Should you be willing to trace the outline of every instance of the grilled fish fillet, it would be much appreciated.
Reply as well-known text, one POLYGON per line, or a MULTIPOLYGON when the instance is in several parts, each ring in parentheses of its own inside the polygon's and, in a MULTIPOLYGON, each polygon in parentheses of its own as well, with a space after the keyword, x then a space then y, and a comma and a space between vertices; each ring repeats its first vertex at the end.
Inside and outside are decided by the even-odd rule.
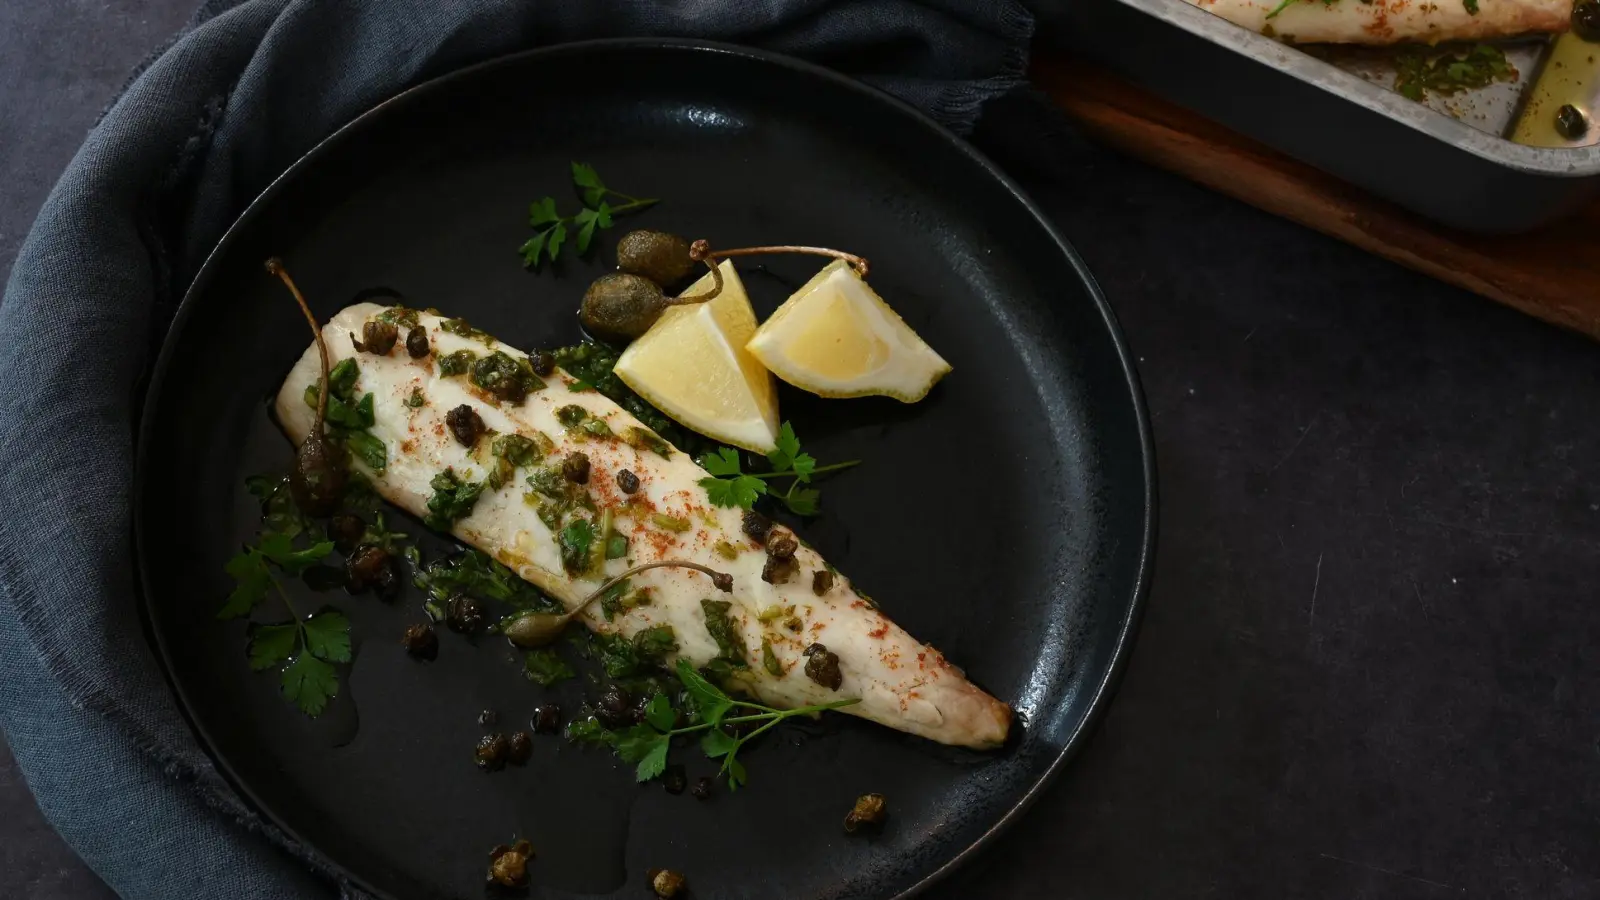
MULTIPOLYGON (((700 667, 722 654, 707 627, 701 599, 729 600, 748 666, 739 679, 760 701, 782 709, 859 697, 845 712, 946 744, 990 749, 1005 742, 1012 716, 1009 707, 975 686, 939 653, 895 625, 839 573, 821 597, 813 592, 813 574, 826 566, 821 556, 801 541, 794 576, 776 585, 762 579, 766 550, 743 532, 741 510, 712 506, 698 481, 708 475, 688 455, 667 447, 668 458, 620 439, 643 424, 599 392, 571 389, 576 380, 558 369, 522 405, 500 404, 462 375, 440 376, 438 358, 464 348, 482 356, 499 349, 520 360, 524 354, 489 337, 466 337, 440 328, 441 316, 418 314, 434 350, 429 357, 413 361, 404 349, 406 328, 392 351, 384 357, 353 349, 365 323, 387 307, 366 303, 344 308, 323 329, 332 364, 353 356, 361 369, 356 394, 374 394, 375 425, 369 431, 387 446, 387 466, 381 474, 352 459, 385 499, 419 517, 426 516, 431 480, 448 466, 467 480, 482 480, 494 465, 487 436, 470 451, 456 440, 445 422, 448 410, 467 403, 494 432, 548 437, 555 445, 542 464, 558 466, 569 452, 583 452, 592 464, 587 487, 597 508, 613 510, 613 528, 628 538, 628 553, 589 575, 571 576, 563 568, 556 536, 525 498, 527 467, 500 490, 485 490, 470 514, 454 523, 453 535, 499 560, 571 610, 606 579, 638 564, 663 559, 687 559, 733 575, 733 593, 720 593, 703 574, 680 568, 654 569, 631 577, 633 588, 650 588, 650 604, 633 606, 608 621, 593 603, 580 616, 591 629, 628 636, 661 623, 673 626, 681 657, 700 667), (804 649, 817 642, 838 656, 843 682, 833 691, 806 676, 804 649), (573 404, 604 420, 617 438, 596 437, 561 425, 555 411, 573 404), (630 497, 617 488, 616 475, 624 467, 637 475, 641 487, 630 497), (771 675, 764 663, 763 640, 774 653, 781 675, 771 675), (737 558, 727 559, 718 542, 733 547, 737 558)), ((294 442, 302 441, 316 418, 303 394, 320 380, 320 359, 314 343, 294 366, 275 400, 278 420, 294 442)), ((788 532, 776 525, 768 541, 788 532)))
POLYGON ((1195 5, 1253 31, 1267 33, 1297 43, 1337 43, 1383 45, 1399 43, 1497 39, 1536 33, 1565 32, 1570 25, 1572 0, 1351 0, 1295 0, 1269 19, 1269 14, 1280 6, 1279 0, 1188 0, 1195 5))

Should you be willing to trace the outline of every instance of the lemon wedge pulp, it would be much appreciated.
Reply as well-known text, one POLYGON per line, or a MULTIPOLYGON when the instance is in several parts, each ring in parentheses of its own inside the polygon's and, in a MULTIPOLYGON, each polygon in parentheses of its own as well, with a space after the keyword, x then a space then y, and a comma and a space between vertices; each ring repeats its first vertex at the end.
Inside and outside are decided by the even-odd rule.
POLYGON ((787 383, 825 397, 889 396, 910 404, 923 398, 952 367, 926 343, 867 284, 848 263, 842 260, 829 264, 786 301, 753 335, 745 347, 760 363, 787 383))
MULTIPOLYGON (((744 348, 756 331, 756 319, 744 287, 731 261, 719 263, 724 282, 722 292, 710 301, 667 308, 655 324, 625 350, 614 367, 615 374, 645 400, 688 428, 730 445, 762 453, 774 450, 778 418, 775 385, 771 375, 744 348)), ((708 292, 714 281, 709 273, 685 291, 684 295, 708 292)))

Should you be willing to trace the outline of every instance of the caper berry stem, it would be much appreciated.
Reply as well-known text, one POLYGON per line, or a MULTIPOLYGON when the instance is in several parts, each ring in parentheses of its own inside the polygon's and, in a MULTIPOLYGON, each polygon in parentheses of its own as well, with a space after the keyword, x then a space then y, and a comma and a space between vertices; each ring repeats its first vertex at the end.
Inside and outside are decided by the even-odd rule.
POLYGON ((311 311, 307 302, 278 257, 271 257, 264 262, 266 270, 280 279, 292 294, 297 304, 304 315, 311 329, 319 352, 322 376, 322 385, 319 394, 315 430, 320 433, 324 428, 330 379, 330 365, 328 351, 320 325, 311 311))
POLYGON ((582 600, 578 605, 563 613, 555 614, 532 613, 517 618, 505 631, 508 638, 517 646, 532 647, 541 646, 555 639, 571 620, 583 612, 588 606, 629 577, 655 568, 674 567, 689 568, 708 575, 719 590, 731 593, 733 582, 731 574, 719 572, 701 564, 685 560, 660 560, 635 566, 607 580, 582 600))
POLYGON ((701 294, 667 299, 668 305, 676 305, 701 302, 713 299, 719 295, 723 286, 723 279, 717 261, 726 258, 777 253, 795 253, 824 256, 847 261, 854 269, 862 279, 868 276, 870 269, 869 261, 863 257, 830 248, 799 245, 775 245, 719 250, 713 250, 706 239, 697 239, 690 244, 690 259, 699 262, 706 262, 714 279, 714 287, 701 294))
POLYGON ((660 560, 635 566, 609 579, 582 601, 569 615, 575 615, 619 583, 633 575, 656 568, 677 567, 693 569, 709 576, 718 589, 725 592, 730 592, 732 588, 732 576, 698 563, 686 560, 660 560))

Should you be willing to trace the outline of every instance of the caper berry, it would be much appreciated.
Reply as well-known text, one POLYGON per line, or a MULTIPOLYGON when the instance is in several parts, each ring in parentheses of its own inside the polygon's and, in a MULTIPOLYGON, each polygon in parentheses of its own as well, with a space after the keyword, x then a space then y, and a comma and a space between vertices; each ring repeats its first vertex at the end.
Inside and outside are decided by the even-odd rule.
POLYGON ((642 336, 659 318, 667 303, 661 286, 645 277, 626 273, 608 273, 595 280, 585 293, 580 310, 580 322, 591 335, 601 340, 623 342, 642 336))
POLYGON ((687 277, 695 266, 690 254, 690 242, 674 234, 645 229, 628 232, 619 240, 617 248, 618 269, 622 272, 641 276, 665 287, 674 285, 687 277))
POLYGON ((331 515, 340 504, 348 478, 348 457, 342 444, 328 440, 320 425, 311 431, 297 450, 295 464, 290 479, 290 493, 301 511, 310 516, 319 517, 331 515))
POLYGON ((555 369, 555 358, 550 352, 540 350, 529 356, 530 367, 535 374, 544 377, 549 376, 555 369))

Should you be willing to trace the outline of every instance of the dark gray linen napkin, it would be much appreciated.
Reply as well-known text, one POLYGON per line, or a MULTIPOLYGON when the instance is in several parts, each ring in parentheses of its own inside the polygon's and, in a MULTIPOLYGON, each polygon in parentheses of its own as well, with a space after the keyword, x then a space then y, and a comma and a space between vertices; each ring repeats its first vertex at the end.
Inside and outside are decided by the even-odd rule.
POLYGON ((225 228, 276 175, 334 129, 391 94, 461 66, 535 46, 610 36, 687 36, 735 42, 799 56, 865 78, 963 132, 971 129, 981 104, 1021 81, 1033 22, 1012 0, 778 0, 646 2, 615 0, 441 2, 437 0, 233 0, 208 3, 166 49, 149 58, 98 123, 50 196, 18 255, 0 309, 0 725, 47 818, 110 886, 127 898, 294 898, 355 894, 318 859, 254 814, 220 778, 182 719, 144 636, 135 598, 129 527, 134 432, 142 379, 185 287, 225 228))

